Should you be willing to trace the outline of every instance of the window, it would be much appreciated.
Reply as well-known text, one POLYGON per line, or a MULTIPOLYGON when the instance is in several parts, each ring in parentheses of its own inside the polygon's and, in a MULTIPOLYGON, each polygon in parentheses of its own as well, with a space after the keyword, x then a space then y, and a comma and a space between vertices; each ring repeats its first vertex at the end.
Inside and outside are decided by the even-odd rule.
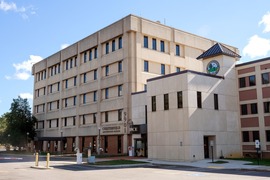
POLYGON ((264 113, 270 113, 270 102, 264 102, 264 113))
POLYGON ((85 115, 82 116, 83 120, 83 123, 81 124, 86 124, 86 122, 85 115))
POLYGON ((92 48, 89 52, 89 61, 93 60, 92 59, 92 48))
POLYGON ((144 91, 147 91, 147 84, 144 84, 144 91))
POLYGON ((60 103, 58 99, 57 101, 57 109, 59 109, 59 108, 60 103))
POLYGON ((67 126, 67 118, 65 116, 64 121, 64 126, 67 126))
POLYGON ((93 101, 96 102, 97 100, 97 91, 94 91, 93 94, 93 101))
POLYGON ((264 73, 261 75, 262 79, 262 84, 269 84, 269 73, 264 73))
POLYGON ((108 112, 106 110, 105 115, 105 122, 108 122, 109 121, 108 112))
POLYGON ((218 94, 214 94, 214 109, 217 110, 219 109, 218 98, 218 94))
POLYGON ((104 152, 107 153, 108 153, 108 136, 104 136, 104 152))
POLYGON ((164 110, 169 110, 169 94, 164 94, 164 110))
POLYGON ((94 80, 97 80, 97 70, 95 68, 94 73, 94 80))
POLYGON ((52 110, 52 102, 49 102, 49 110, 52 110))
MULTIPOLYGON (((44 79, 46 79, 46 69, 44 72, 44 79)), ((60 65, 58 66, 58 70, 59 72, 57 73, 60 73, 60 65)))
POLYGON ((251 105, 251 114, 257 114, 257 103, 253 103, 249 105, 251 105))
POLYGON ((83 94, 83 104, 87 103, 86 102, 86 94, 83 94))
POLYGON ((77 76, 75 76, 74 79, 74 86, 76 86, 77 80, 77 76))
POLYGON ((108 64, 105 68, 105 76, 108 76, 109 74, 109 66, 108 64))
POLYGON ((165 75, 165 65, 163 64, 161 64, 161 74, 164 75, 165 75))
POLYGON ((50 85, 50 93, 52 93, 52 89, 53 85, 50 85))
POLYGON ((73 66, 73 61, 74 60, 70 59, 70 68, 74 67, 73 66))
POLYGON ((259 131, 252 131, 253 136, 253 140, 255 143, 255 140, 260 140, 259 131))
POLYGON ((108 54, 109 52, 109 42, 107 42, 106 45, 105 50, 105 54, 108 54))
POLYGON ((119 85, 118 88, 118 96, 122 96, 122 85, 119 85))
POLYGON ((176 45, 176 56, 180 56, 180 46, 178 45, 176 45))
POLYGON ((152 96, 152 112, 155 112, 156 110, 156 96, 152 96))
POLYGON ((60 91, 60 82, 58 82, 57 85, 57 91, 60 91))
POLYGON ((118 121, 122 121, 122 111, 124 110, 120 109, 118 111, 118 121))
POLYGON ((77 96, 74 96, 73 99, 73 105, 76 106, 76 102, 77 96))
POLYGON ((67 103, 67 98, 66 99, 65 97, 64 102, 66 108, 68 104, 67 103))
POLYGON ((183 100, 182 91, 178 92, 177 93, 177 100, 178 108, 183 108, 183 100))
POLYGON ((68 61, 66 61, 66 70, 68 70, 68 61))
MULTIPOLYGON (((74 63, 74 67, 78 66, 77 65, 77 57, 75 57, 74 63)), ((60 67, 59 69, 59 74, 60 72, 60 67)))
POLYGON ((98 52, 96 47, 94 50, 94 58, 96 59, 98 55, 98 52))
POLYGON ((243 78, 239 78, 239 87, 241 88, 246 87, 246 84, 245 77, 241 77, 243 78))
POLYGON ((87 78, 87 74, 85 72, 83 75, 83 83, 86 83, 87 78))
POLYGON ((65 80, 65 87, 67 90, 68 86, 68 80, 65 80))
POLYGON ((249 142, 250 141, 249 138, 249 131, 243 131, 242 134, 242 138, 243 142, 249 142))
POLYGON ((148 72, 149 71, 148 62, 149 61, 144 61, 144 72, 148 72))
POLYGON ((119 61, 118 64, 118 71, 119 73, 122 72, 122 61, 119 61))
POLYGON ((85 52, 84 55, 84 63, 86 63, 87 59, 87 52, 85 52))
POLYGON ((155 50, 156 50, 156 39, 152 39, 152 49, 155 50))
POLYGON ((148 48, 148 37, 146 36, 144 36, 144 47, 147 48, 148 48))
POLYGON ((115 40, 113 40, 112 43, 112 52, 115 51, 115 40))
POLYGON ((266 141, 269 142, 270 142, 270 130, 266 130, 266 141))
POLYGON ((95 124, 96 123, 96 119, 97 113, 93 113, 93 123, 95 124))
POLYGON ((247 108, 247 104, 242 104, 241 107, 241 115, 247 115, 248 113, 247 108))
POLYGON ((180 72, 181 71, 180 67, 176 67, 176 72, 180 72))
POLYGON ((118 48, 121 49, 122 47, 122 37, 119 37, 118 42, 118 48))
POLYGON ((73 126, 77 125, 76 124, 76 118, 77 117, 73 116, 73 126))
POLYGON ((161 52, 165 52, 165 46, 164 41, 160 41, 160 50, 161 52))
POLYGON ((109 88, 106 88, 105 91, 105 99, 108 99, 109 97, 109 88))
POLYGON ((249 76, 249 86, 255 86, 256 84, 255 75, 251 75, 253 76, 249 76))
POLYGON ((202 108, 202 96, 201 92, 197 92, 197 106, 198 108, 202 108))
POLYGON ((118 136, 117 144, 118 148, 118 153, 122 153, 122 138, 121 137, 123 136, 119 135, 118 136))

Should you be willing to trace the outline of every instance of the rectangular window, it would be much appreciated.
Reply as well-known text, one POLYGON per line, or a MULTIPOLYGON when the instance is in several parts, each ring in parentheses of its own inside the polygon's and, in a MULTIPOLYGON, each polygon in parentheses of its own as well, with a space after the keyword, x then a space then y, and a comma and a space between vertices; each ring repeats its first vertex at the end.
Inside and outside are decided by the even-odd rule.
POLYGON ((152 112, 155 112, 156 110, 156 96, 152 96, 152 112))
POLYGON ((242 138, 243 142, 249 142, 250 141, 249 136, 249 131, 243 131, 242 134, 242 138))
POLYGON ((87 59, 87 52, 84 52, 84 63, 86 63, 87 59))
POLYGON ((259 131, 252 131, 253 137, 253 142, 255 142, 255 140, 260 140, 259 131))
POLYGON ((264 113, 270 113, 270 102, 264 102, 264 113))
POLYGON ((73 99, 73 105, 76 106, 76 102, 77 96, 74 96, 73 99))
POLYGON ((255 86, 256 84, 256 82, 255 75, 251 75, 253 76, 249 76, 249 86, 255 86))
POLYGON ((66 61, 66 70, 68 70, 68 61, 66 61))
POLYGON ((96 47, 94 50, 94 58, 96 59, 98 56, 98 52, 96 47))
POLYGON ((96 123, 96 119, 97 113, 93 113, 93 123, 95 124, 96 123))
MULTIPOLYGON (((44 79, 46 79, 46 69, 44 72, 44 79)), ((60 65, 58 66, 59 72, 57 73, 60 73, 60 65)))
POLYGON ((152 39, 152 49, 154 50, 158 49, 156 47, 156 39, 152 39))
POLYGON ((164 110, 169 110, 169 94, 164 94, 164 110))
POLYGON ((105 50, 105 54, 108 54, 109 52, 109 42, 107 42, 106 45, 105 50))
POLYGON ((144 47, 147 48, 148 48, 148 37, 146 36, 144 36, 144 47))
POLYGON ((67 107, 68 106, 67 99, 66 97, 64 100, 65 107, 67 107))
POLYGON ((67 126, 67 118, 65 116, 64 121, 64 126, 67 126))
POLYGON ((165 46, 164 41, 160 41, 160 50, 161 52, 165 52, 165 46))
POLYGON ((70 68, 74 67, 73 66, 73 61, 74 60, 70 59, 70 68))
POLYGON ((89 61, 93 60, 92 59, 92 48, 89 52, 89 61))
POLYGON ((59 99, 58 101, 57 99, 57 109, 59 109, 60 103, 59 99))
POLYGON ((115 40, 113 40, 112 43, 112 52, 116 51, 115 50, 115 40))
MULTIPOLYGON (((50 68, 51 76, 53 76, 53 67, 50 68)), ((40 80, 40 75, 39 78, 38 80, 40 80)))
POLYGON ((118 121, 122 121, 122 111, 124 110, 120 109, 118 111, 118 121))
POLYGON ((183 108, 183 100, 182 91, 178 92, 177 93, 177 98, 178 108, 183 108))
POLYGON ((97 70, 95 68, 94 73, 94 80, 97 80, 97 70))
POLYGON ((202 108, 202 93, 201 92, 197 92, 197 106, 198 108, 202 108))
POLYGON ((122 47, 122 37, 119 37, 118 42, 118 48, 121 49, 122 47))
POLYGON ((52 110, 52 102, 50 102, 49 105, 49 110, 52 110))
POLYGON ((241 77, 243 78, 239 78, 239 88, 247 87, 246 86, 246 84, 245 77, 241 77))
POLYGON ((217 110, 219 109, 218 98, 218 94, 214 94, 214 109, 217 110))
POLYGON ((85 72, 83 75, 83 83, 86 83, 87 79, 87 74, 85 72))
POLYGON ((109 88, 106 88, 105 91, 105 99, 108 99, 109 97, 109 88))
POLYGON ((108 136, 104 136, 104 152, 107 153, 108 153, 108 136))
POLYGON ((65 80, 65 87, 67 90, 68 86, 68 80, 65 80))
POLYGON ((180 72, 181 71, 180 67, 176 67, 176 72, 180 72))
POLYGON ((163 64, 161 64, 161 75, 165 75, 165 65, 163 64))
POLYGON ((73 120, 73 126, 77 125, 76 124, 76 117, 74 115, 73 120))
POLYGON ((118 64, 118 71, 119 73, 122 72, 122 61, 119 61, 118 64))
POLYGON ((266 130, 266 141, 269 142, 270 142, 270 130, 266 130))
POLYGON ((86 122, 85 115, 82 116, 83 120, 83 123, 81 124, 86 124, 86 122))
POLYGON ((54 70, 54 74, 57 74, 57 66, 57 65, 53 67, 55 67, 54 70))
POLYGON ((118 141, 117 139, 118 144, 117 142, 118 149, 118 152, 119 154, 122 153, 122 136, 120 135, 118 135, 118 141))
MULTIPOLYGON (((74 63, 74 67, 78 66, 77 65, 77 57, 75 57, 74 63)), ((60 70, 60 68, 58 69, 60 70)), ((60 71, 58 72, 60 73, 60 71)))
POLYGON ((97 100, 97 91, 94 91, 93 94, 93 101, 96 102, 97 100))
POLYGON ((52 89, 53 85, 50 85, 50 93, 52 93, 52 89))
POLYGON ((109 74, 109 66, 108 64, 105 68, 105 76, 108 76, 109 74))
POLYGON ((109 120, 108 112, 106 110, 105 115, 105 122, 108 122, 109 120))
POLYGON ((148 72, 149 71, 148 62, 149 61, 144 61, 144 72, 148 72))
POLYGON ((251 109, 251 114, 257 114, 258 112, 257 107, 257 103, 252 103, 251 105, 250 103, 251 109))
POLYGON ((118 96, 122 96, 122 85, 119 85, 118 88, 118 96))
POLYGON ((180 56, 180 46, 178 45, 176 45, 176 56, 180 56))
POLYGON ((241 107, 241 115, 247 115, 248 113, 247 108, 247 104, 242 104, 241 107))
POLYGON ((83 104, 86 104, 86 94, 83 94, 83 104))
POLYGON ((77 80, 77 76, 75 76, 74 79, 74 86, 76 86, 77 80))
POLYGON ((57 85, 57 91, 60 91, 60 82, 58 82, 57 85))
POLYGON ((269 73, 264 73, 261 75, 262 79, 262 84, 269 84, 269 73))

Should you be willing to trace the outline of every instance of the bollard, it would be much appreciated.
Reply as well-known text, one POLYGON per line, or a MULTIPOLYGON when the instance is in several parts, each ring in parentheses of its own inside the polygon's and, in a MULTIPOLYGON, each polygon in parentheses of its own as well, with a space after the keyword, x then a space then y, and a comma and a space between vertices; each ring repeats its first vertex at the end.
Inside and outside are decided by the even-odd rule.
POLYGON ((50 155, 50 153, 47 153, 47 159, 46 164, 46 168, 49 168, 50 155))
POLYGON ((39 160, 38 161, 39 157, 39 154, 37 153, 35 153, 35 166, 38 166, 39 160))

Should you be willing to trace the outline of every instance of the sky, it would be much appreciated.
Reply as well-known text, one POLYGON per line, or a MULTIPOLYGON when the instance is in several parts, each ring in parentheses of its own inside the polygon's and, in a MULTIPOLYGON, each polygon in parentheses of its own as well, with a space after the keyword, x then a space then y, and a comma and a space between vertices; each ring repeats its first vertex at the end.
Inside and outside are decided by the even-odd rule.
POLYGON ((158 21, 169 26, 214 40, 226 44, 233 46, 238 48, 242 57, 240 62, 246 62, 263 58, 270 56, 270 0, 168 0, 164 1, 158 0, 101 0, 97 1, 91 0, 49 0, 43 1, 39 0, 0 0, 0 80, 1 84, 0 89, 0 116, 9 111, 12 101, 19 96, 28 99, 31 106, 33 98, 33 77, 31 74, 31 69, 33 64, 55 53, 68 46, 101 29, 128 15, 133 14, 154 21, 158 21))

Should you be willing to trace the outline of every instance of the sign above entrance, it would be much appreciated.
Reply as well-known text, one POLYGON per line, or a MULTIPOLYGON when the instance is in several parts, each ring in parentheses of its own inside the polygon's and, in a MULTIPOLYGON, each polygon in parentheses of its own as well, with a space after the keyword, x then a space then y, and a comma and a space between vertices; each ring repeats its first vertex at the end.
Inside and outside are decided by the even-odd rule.
POLYGON ((210 61, 207 65, 206 70, 208 74, 215 75, 219 72, 220 68, 220 66, 218 62, 219 61, 214 60, 210 61))

